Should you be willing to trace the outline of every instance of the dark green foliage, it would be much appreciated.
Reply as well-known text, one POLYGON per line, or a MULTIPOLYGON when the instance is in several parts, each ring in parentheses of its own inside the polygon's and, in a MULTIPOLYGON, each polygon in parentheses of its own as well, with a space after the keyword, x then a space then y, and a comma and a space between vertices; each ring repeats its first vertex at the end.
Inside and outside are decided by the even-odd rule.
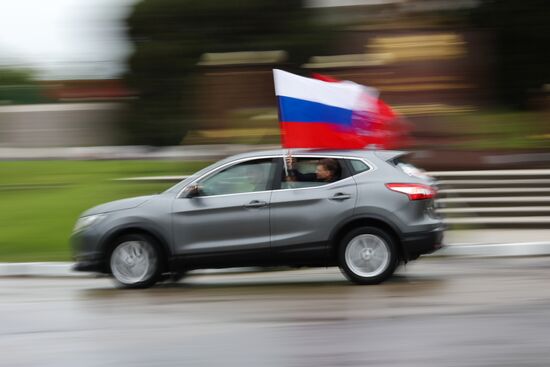
POLYGON ((128 60, 129 71, 126 78, 129 86, 138 92, 140 97, 132 103, 125 124, 131 143, 158 145, 178 144, 193 123, 196 74, 198 70, 197 63, 202 54, 208 52, 256 51, 285 49, 291 56, 289 62, 302 63, 312 54, 318 54, 319 45, 326 43, 311 20, 308 9, 302 7, 301 1, 279 0, 243 0, 239 1, 207 0, 144 0, 136 5, 127 21, 128 33, 135 51, 128 60))
POLYGON ((47 100, 42 96, 39 85, 37 83, 33 72, 25 69, 0 68, 0 105, 7 104, 22 104, 39 103, 47 100))
POLYGON ((544 84, 550 83, 550 2, 546 0, 486 0, 473 14, 474 24, 495 32, 497 87, 501 101, 507 105, 522 108, 528 107, 530 98, 540 92, 544 84))

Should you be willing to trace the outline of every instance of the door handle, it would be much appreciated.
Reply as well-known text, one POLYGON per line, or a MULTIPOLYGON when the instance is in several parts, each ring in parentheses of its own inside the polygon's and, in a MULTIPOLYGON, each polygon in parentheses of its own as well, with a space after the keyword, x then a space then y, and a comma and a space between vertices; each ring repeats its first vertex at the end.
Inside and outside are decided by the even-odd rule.
POLYGON ((349 194, 342 193, 338 193, 336 194, 330 198, 330 200, 334 200, 339 201, 350 199, 352 196, 349 194))
POLYGON ((248 203, 249 204, 244 204, 244 207, 247 208, 258 208, 262 207, 267 206, 267 202, 263 201, 254 200, 248 203))

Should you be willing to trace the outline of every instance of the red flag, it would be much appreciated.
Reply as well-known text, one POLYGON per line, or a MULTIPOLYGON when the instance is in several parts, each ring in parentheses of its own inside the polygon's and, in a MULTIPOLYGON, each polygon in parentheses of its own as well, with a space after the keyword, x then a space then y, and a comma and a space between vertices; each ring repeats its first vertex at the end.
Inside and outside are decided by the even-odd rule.
POLYGON ((339 82, 342 80, 339 80, 333 77, 326 75, 315 73, 312 74, 312 75, 315 79, 327 82, 339 82))
POLYGON ((383 147, 386 149, 390 149, 403 148, 409 146, 411 142, 410 134, 411 126, 387 104, 383 100, 379 99, 378 102, 378 114, 381 121, 382 130, 384 131, 385 138, 383 142, 383 147))
MULTIPOLYGON (((376 111, 373 111, 356 114, 354 121, 355 132, 351 133, 349 138, 357 144, 367 147, 371 147, 385 149, 393 149, 403 147, 410 145, 410 137, 409 139, 410 126, 387 104, 379 98, 373 103, 376 107, 376 111)), ((316 79, 327 82, 336 83, 341 81, 331 76, 314 73, 311 75, 316 79)), ((373 98, 365 95, 365 99, 373 98)))

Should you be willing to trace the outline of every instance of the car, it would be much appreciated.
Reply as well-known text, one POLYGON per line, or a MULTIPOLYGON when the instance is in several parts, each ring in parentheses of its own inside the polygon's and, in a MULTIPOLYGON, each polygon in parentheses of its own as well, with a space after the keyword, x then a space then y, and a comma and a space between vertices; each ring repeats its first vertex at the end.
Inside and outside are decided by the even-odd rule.
POLYGON ((250 152, 226 158, 192 175, 160 194, 130 198, 102 204, 84 212, 76 223, 71 239, 76 262, 74 270, 111 274, 118 285, 125 288, 146 288, 163 279, 180 278, 189 270, 255 266, 320 267, 339 266, 346 277, 356 284, 377 284, 391 276, 399 264, 417 259, 421 255, 433 252, 442 246, 444 223, 434 209, 434 200, 437 192, 434 181, 420 170, 405 162, 406 152, 378 150, 292 150, 292 161, 287 157, 288 151, 282 150, 250 152), (329 159, 337 169, 331 180, 325 181, 314 178, 316 169, 329 159), (292 172, 299 172, 305 179, 297 180, 292 172))

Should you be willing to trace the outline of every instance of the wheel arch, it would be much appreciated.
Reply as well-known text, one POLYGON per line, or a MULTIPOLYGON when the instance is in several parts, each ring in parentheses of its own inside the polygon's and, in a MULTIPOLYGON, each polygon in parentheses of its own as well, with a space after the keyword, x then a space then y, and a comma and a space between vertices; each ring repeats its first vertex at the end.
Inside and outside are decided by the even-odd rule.
POLYGON ((108 258, 113 250, 116 239, 126 235, 137 234, 148 236, 155 240, 159 247, 163 261, 164 269, 168 269, 172 253, 168 241, 159 232, 149 227, 137 224, 129 225, 118 227, 110 231, 102 238, 100 247, 103 255, 104 271, 106 273, 110 273, 110 267, 108 263, 108 258))
POLYGON ((351 230, 361 227, 369 226, 381 229, 388 233, 396 242, 398 251, 399 259, 403 261, 407 261, 407 255, 401 237, 401 233, 396 226, 386 219, 374 216, 369 216, 365 215, 365 216, 354 217, 340 224, 332 233, 330 242, 329 255, 330 261, 336 261, 338 256, 338 248, 343 237, 351 230))

